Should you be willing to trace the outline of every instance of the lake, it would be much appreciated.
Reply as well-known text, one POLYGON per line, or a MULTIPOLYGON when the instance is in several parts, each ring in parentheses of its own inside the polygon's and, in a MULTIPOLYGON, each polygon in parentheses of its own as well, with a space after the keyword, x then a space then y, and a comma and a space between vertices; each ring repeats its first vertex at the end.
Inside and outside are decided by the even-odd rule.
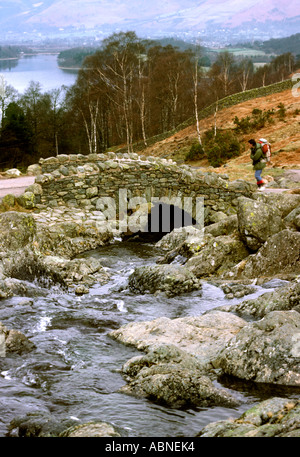
POLYGON ((59 88, 63 85, 70 86, 76 82, 77 74, 77 70, 63 70, 58 67, 57 58, 58 54, 39 54, 32 56, 25 56, 17 60, 0 60, 0 72, 4 77, 7 83, 15 88, 18 92, 23 93, 28 87, 31 81, 40 82, 42 92, 47 92, 55 88, 59 88))

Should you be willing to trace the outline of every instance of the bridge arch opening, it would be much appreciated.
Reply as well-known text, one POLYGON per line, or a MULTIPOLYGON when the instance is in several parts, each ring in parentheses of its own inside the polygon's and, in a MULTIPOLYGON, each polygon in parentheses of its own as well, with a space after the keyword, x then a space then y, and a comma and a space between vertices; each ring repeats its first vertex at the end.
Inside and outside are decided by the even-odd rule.
POLYGON ((123 234, 123 239, 125 240, 145 242, 155 242, 160 240, 164 236, 172 231, 176 228, 191 226, 199 226, 200 221, 197 221, 191 214, 180 207, 173 204, 166 203, 162 201, 157 201, 149 208, 145 223, 141 229, 135 233, 129 233, 123 234))

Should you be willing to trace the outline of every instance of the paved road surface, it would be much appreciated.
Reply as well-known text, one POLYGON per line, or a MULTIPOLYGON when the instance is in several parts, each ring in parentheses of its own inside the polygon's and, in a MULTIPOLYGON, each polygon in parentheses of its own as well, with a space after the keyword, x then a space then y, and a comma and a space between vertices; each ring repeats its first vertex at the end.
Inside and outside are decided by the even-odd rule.
POLYGON ((27 177, 22 177, 6 179, 0 179, 0 199, 2 199, 5 195, 10 194, 17 196, 21 195, 25 190, 27 187, 34 183, 35 179, 35 176, 25 176, 27 177))

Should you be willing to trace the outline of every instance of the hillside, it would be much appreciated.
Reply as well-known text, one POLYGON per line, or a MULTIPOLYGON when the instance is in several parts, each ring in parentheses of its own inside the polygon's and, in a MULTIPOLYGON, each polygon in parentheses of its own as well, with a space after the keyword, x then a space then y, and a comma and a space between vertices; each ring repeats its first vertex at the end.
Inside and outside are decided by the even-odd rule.
POLYGON ((300 32, 289 37, 281 38, 274 38, 263 42, 257 41, 252 44, 246 43, 242 45, 251 49, 257 49, 263 51, 267 54, 276 54, 278 55, 290 52, 293 54, 298 55, 300 51, 300 32))
POLYGON ((230 0, 223 2, 219 0, 154 0, 147 2, 140 0, 88 0, 84 2, 80 0, 46 0, 35 2, 27 0, 12 0, 2 2, 0 20, 1 29, 0 34, 4 31, 32 32, 41 33, 52 31, 60 31, 69 28, 79 31, 97 28, 101 33, 118 29, 129 30, 131 29, 148 34, 166 35, 180 32, 198 34, 199 30, 204 29, 211 34, 218 30, 217 34, 221 36, 225 29, 243 32, 241 36, 246 37, 245 30, 251 38, 266 36, 285 36, 290 33, 295 33, 299 30, 300 10, 298 0, 291 0, 283 5, 282 0, 245 0, 241 2, 230 0))
MULTIPOLYGON (((284 120, 275 119, 275 123, 267 126, 259 130, 253 131, 245 135, 239 135, 239 139, 244 150, 240 156, 227 162, 225 166, 219 168, 215 168, 214 171, 228 174, 230 179, 234 179, 241 178, 253 181, 253 172, 249 157, 248 140, 251 138, 267 138, 272 145, 272 166, 267 168, 270 175, 278 173, 280 169, 300 169, 300 97, 293 97, 291 89, 282 92, 257 99, 253 99, 219 111, 217 117, 217 127, 223 129, 234 129, 235 127, 233 120, 236 115, 240 119, 247 116, 251 116, 252 110, 256 108, 263 110, 278 109, 278 104, 283 103, 286 109, 286 115, 284 120)), ((185 128, 185 129, 162 141, 160 141, 145 149, 141 152, 146 155, 159 156, 179 161, 183 161, 192 144, 197 141, 196 125, 185 128)), ((200 121, 200 127, 202 135, 206 131, 214 126, 214 117, 210 116, 200 121)), ((200 161, 186 162, 190 165, 205 168, 209 168, 208 160, 204 159, 200 161)))

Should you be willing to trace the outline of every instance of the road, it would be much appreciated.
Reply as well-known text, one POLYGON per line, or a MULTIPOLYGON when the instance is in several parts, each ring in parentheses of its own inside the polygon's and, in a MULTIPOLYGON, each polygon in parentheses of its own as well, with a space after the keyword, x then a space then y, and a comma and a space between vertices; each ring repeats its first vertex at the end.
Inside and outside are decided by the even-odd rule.
POLYGON ((2 199, 5 195, 10 194, 11 194, 17 197, 24 193, 25 189, 29 186, 34 183, 35 179, 35 176, 27 176, 23 177, 14 178, 6 179, 0 179, 0 199, 2 199))

